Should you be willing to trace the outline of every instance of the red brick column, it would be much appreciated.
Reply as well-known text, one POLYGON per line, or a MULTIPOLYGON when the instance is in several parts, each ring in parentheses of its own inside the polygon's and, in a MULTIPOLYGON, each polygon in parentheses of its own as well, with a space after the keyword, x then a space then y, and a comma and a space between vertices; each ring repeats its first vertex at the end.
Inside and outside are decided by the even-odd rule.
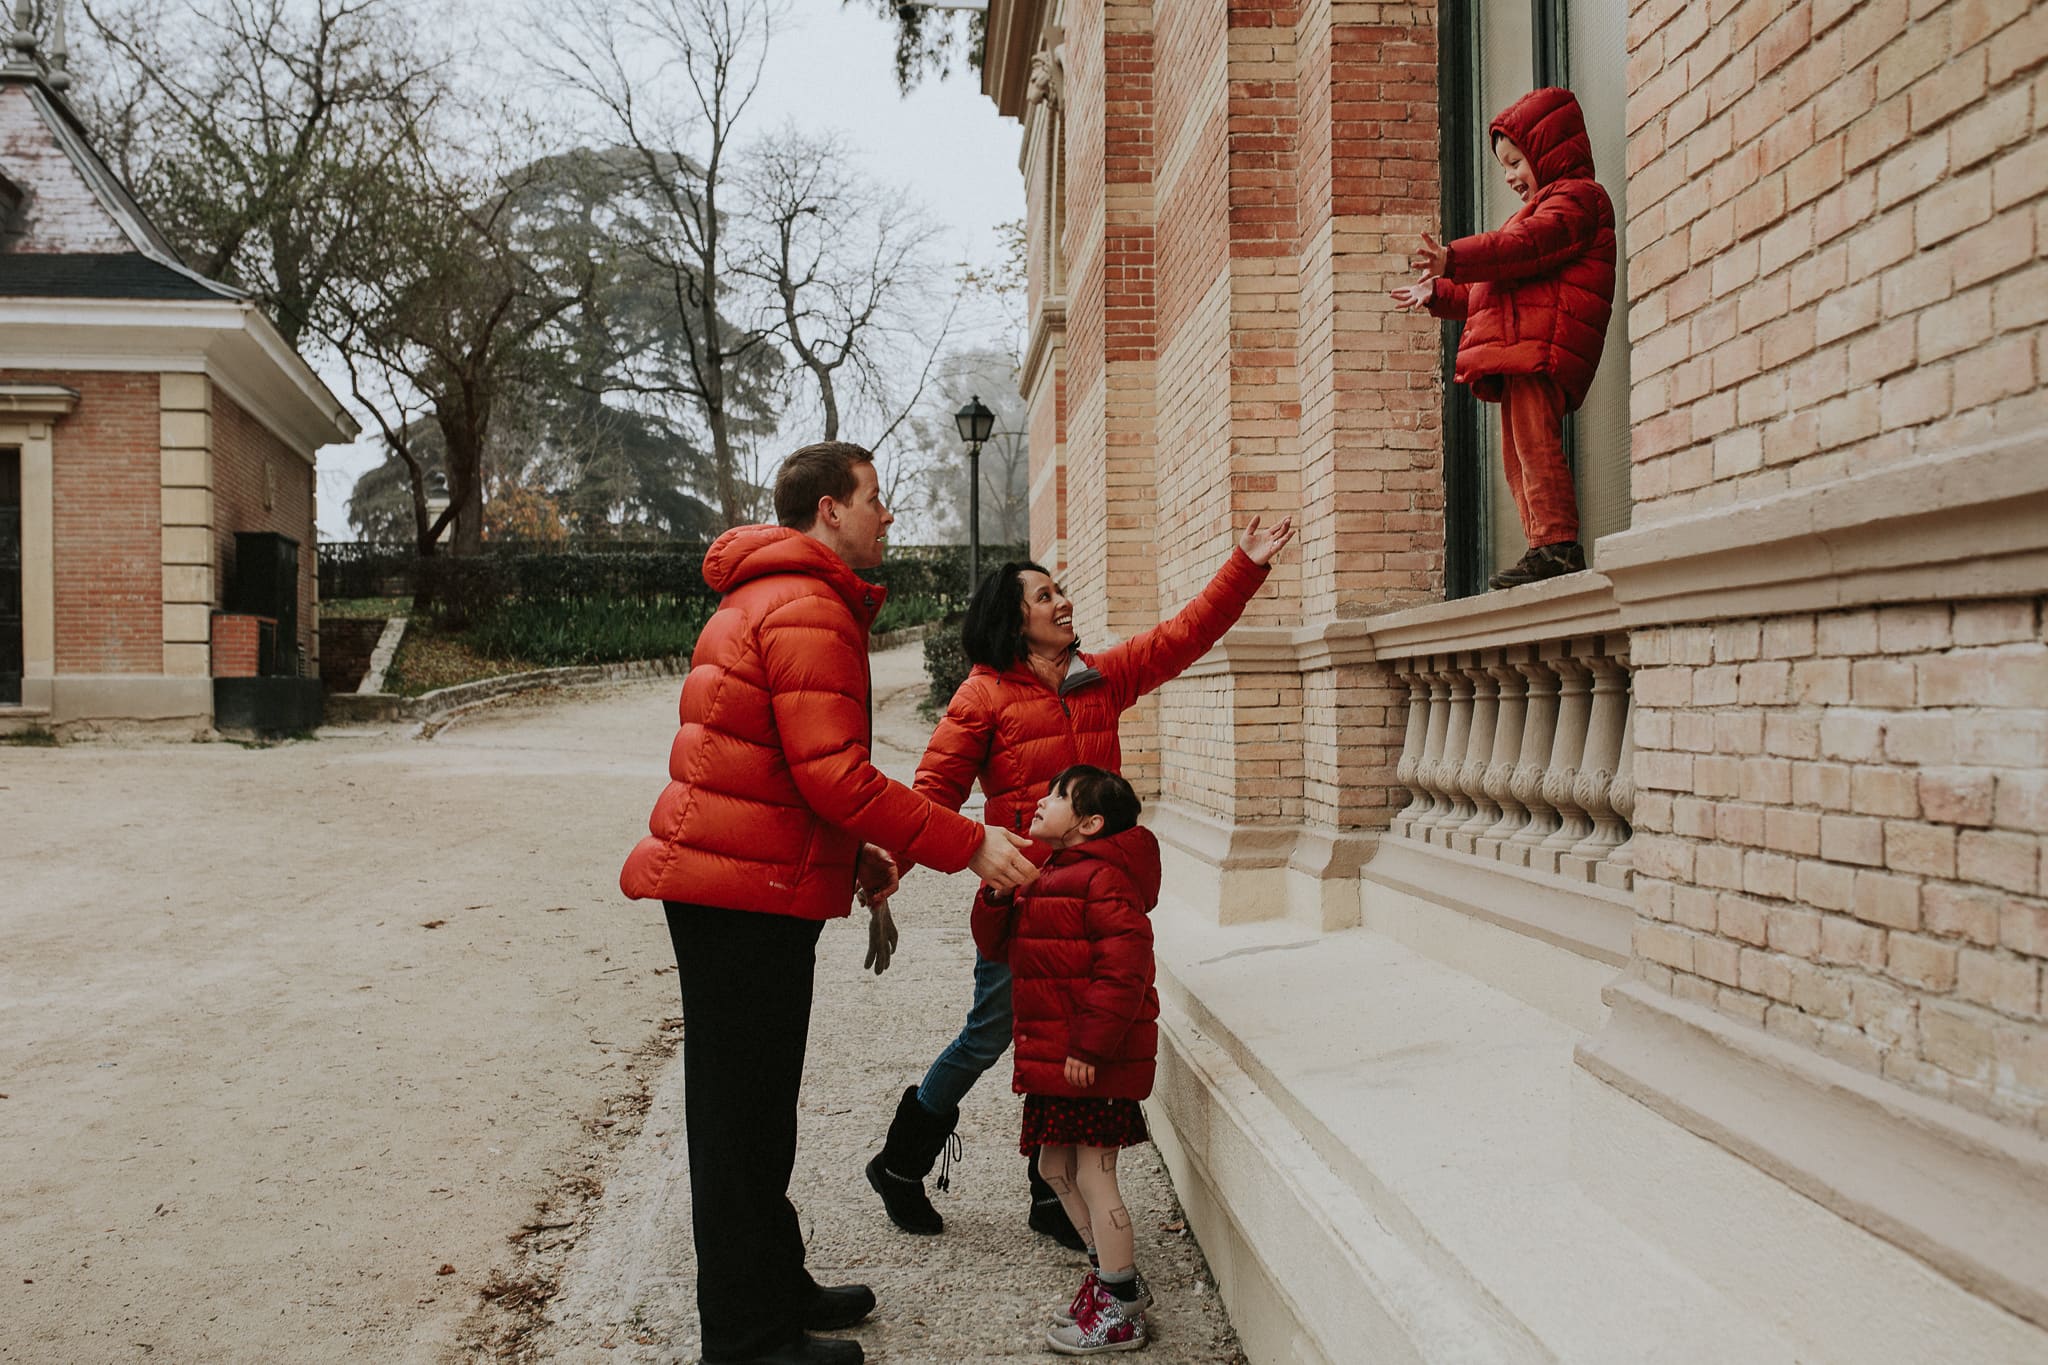
MULTIPOLYGON (((1385 291, 1407 279, 1405 256, 1416 234, 1436 227, 1439 215, 1435 6, 1403 8, 1307 0, 1297 25, 1301 126, 1297 208, 1300 221, 1301 361, 1302 600, 1309 623, 1341 621, 1441 597, 1443 587, 1442 439, 1438 325, 1394 313, 1385 291)), ((1352 664, 1309 669, 1304 675, 1304 803, 1310 822, 1339 830, 1380 827, 1405 798, 1395 784, 1406 692, 1377 666, 1352 664)))
MULTIPOLYGON (((1067 38, 1067 118, 1069 327, 1067 357, 1067 532, 1069 575, 1077 592, 1076 621, 1085 642, 1128 637, 1158 620, 1154 505, 1154 381, 1157 356, 1154 281, 1152 8, 1142 0, 1077 4, 1069 15, 1067 38)), ((1122 734, 1127 773, 1144 793, 1156 787, 1156 729, 1150 705, 1127 716, 1122 734)))

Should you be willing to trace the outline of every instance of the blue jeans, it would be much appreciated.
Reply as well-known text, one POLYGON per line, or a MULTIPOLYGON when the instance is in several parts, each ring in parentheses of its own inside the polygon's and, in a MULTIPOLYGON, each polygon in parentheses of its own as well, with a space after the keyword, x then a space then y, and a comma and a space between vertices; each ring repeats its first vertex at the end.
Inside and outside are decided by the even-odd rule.
POLYGON ((1011 971, 1004 963, 988 961, 977 953, 974 971, 974 991, 967 1019, 958 1036, 944 1049, 928 1071, 917 1093, 920 1104, 933 1113, 942 1116, 954 1113, 963 1098, 983 1074, 999 1060, 1012 1041, 1011 971))

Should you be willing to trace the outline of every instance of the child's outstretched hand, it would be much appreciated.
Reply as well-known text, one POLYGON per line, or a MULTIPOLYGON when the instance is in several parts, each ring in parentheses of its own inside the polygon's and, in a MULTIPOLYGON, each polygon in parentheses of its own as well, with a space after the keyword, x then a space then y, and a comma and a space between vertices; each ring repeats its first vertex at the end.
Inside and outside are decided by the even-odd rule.
POLYGON ((1425 308, 1433 296, 1434 288, 1432 281, 1426 280, 1395 288, 1389 292, 1397 308, 1405 312, 1411 312, 1425 308))
POLYGON ((1096 1081, 1096 1067, 1071 1056, 1065 1059, 1064 1072, 1066 1082, 1071 1086, 1081 1089, 1092 1088, 1096 1081))
POLYGON ((1423 233, 1418 248, 1410 254, 1409 262, 1410 267, 1422 272, 1422 283, 1444 275, 1448 262, 1448 250, 1430 234, 1423 233))

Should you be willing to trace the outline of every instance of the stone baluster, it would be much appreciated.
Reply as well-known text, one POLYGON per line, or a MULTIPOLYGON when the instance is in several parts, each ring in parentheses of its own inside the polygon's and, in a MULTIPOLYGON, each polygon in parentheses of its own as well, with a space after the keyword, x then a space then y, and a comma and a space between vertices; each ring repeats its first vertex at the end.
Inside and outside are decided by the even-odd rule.
POLYGON ((1577 776, 1585 751, 1592 706, 1592 670, 1586 662, 1566 652, 1549 661, 1561 679, 1557 729, 1543 781, 1543 797, 1558 813, 1560 824, 1532 853, 1530 865, 1542 871, 1558 872, 1558 859, 1592 831, 1591 819, 1576 800, 1577 776))
POLYGON ((1595 641, 1596 651, 1585 661, 1593 674, 1591 701, 1586 744, 1574 785, 1573 800, 1590 819, 1590 830, 1560 858, 1560 871, 1577 880, 1592 880, 1594 868, 1625 840, 1627 833, 1620 817, 1613 810, 1607 797, 1618 765, 1629 702, 1628 673, 1595 641))
POLYGON ((1437 782, 1438 761, 1443 753, 1449 717, 1449 682, 1443 674, 1432 667, 1427 659, 1416 660, 1419 675, 1427 685, 1429 695, 1427 725, 1422 755, 1415 768, 1415 780, 1429 800, 1427 805, 1411 817, 1407 829, 1407 837, 1425 840, 1428 828, 1441 810, 1449 808, 1437 782))
POLYGON ((1472 815, 1474 808, 1463 787, 1462 778, 1464 759, 1469 740, 1473 709, 1473 683, 1454 655, 1446 657, 1441 675, 1448 685, 1450 714, 1441 756, 1437 764, 1436 777, 1442 800, 1428 826, 1427 837, 1430 842, 1447 846, 1449 831, 1472 815))
POLYGON ((1560 694, 1559 677, 1536 650, 1515 661, 1516 669, 1526 681, 1525 724, 1510 787, 1511 798, 1525 810, 1528 816, 1501 846, 1502 860, 1518 865, 1528 865, 1533 851, 1559 826, 1558 814, 1543 796, 1543 779, 1556 734, 1560 694))
POLYGON ((1430 684, 1418 660, 1406 660, 1397 665, 1398 675, 1407 686, 1409 694, 1408 713, 1403 748, 1397 770, 1397 780, 1411 791, 1411 801, 1395 815, 1390 825, 1390 833, 1399 836, 1407 836, 1412 821, 1431 805, 1430 795, 1418 779, 1417 770, 1422 760, 1430 718, 1430 684))
POLYGON ((1496 683, 1497 701, 1495 736, 1482 782, 1486 796, 1501 813, 1492 825, 1478 833, 1473 851, 1481 857, 1498 858, 1501 845, 1527 821, 1528 812, 1514 797, 1511 788, 1515 766, 1520 755, 1528 701, 1528 680, 1505 654, 1487 667, 1496 683))
POLYGON ((1448 832, 1447 843, 1456 851, 1474 853, 1477 836, 1500 818, 1500 808, 1485 792, 1485 779, 1496 735, 1499 685, 1491 669, 1474 653, 1463 670, 1473 685, 1473 702, 1469 736, 1459 780, 1464 799, 1473 807, 1473 813, 1448 832))
POLYGON ((1625 835, 1623 842, 1609 853, 1596 872, 1596 880, 1603 886, 1626 891, 1632 887, 1633 863, 1633 817, 1636 805, 1636 789, 1633 778, 1635 706, 1631 690, 1627 715, 1624 722, 1622 746, 1616 762, 1616 772, 1608 794, 1609 806, 1624 823, 1625 835))

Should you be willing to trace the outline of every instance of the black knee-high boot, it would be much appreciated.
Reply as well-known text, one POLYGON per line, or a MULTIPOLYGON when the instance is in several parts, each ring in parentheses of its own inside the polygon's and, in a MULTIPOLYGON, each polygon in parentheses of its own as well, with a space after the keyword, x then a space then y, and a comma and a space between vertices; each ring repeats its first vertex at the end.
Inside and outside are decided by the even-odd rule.
POLYGON ((1073 1250, 1085 1250, 1085 1242, 1072 1224, 1058 1195, 1040 1173, 1038 1166, 1038 1151, 1034 1150, 1028 1159, 1031 1202, 1028 1224, 1033 1230, 1052 1237, 1062 1245, 1073 1250))
POLYGON ((881 1152, 866 1165, 868 1182, 882 1197, 890 1220, 903 1231, 931 1236, 943 1232, 943 1221, 925 1193, 922 1182, 953 1135, 959 1111, 936 1116, 918 1100, 916 1086, 904 1090, 881 1152))

